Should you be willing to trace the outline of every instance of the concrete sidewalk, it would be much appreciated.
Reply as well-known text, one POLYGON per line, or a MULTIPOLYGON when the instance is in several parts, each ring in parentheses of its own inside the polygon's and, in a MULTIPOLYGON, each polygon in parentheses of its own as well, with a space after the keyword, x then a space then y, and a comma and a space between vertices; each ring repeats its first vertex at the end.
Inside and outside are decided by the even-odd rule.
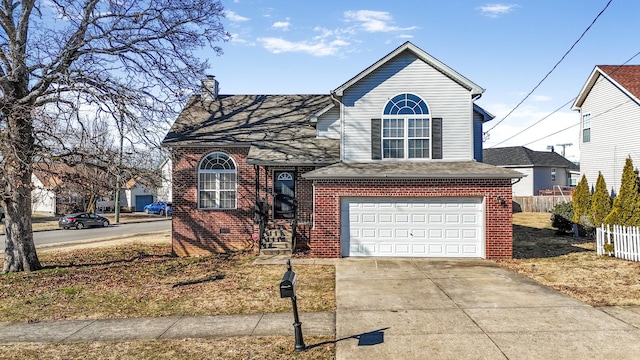
MULTIPOLYGON (((32 323, 0 323, 0 344, 5 344, 29 342, 49 343, 72 342, 115 341, 170 339, 244 336, 293 336, 293 313, 272 313, 261 314, 169 317, 121 319, 48 321, 32 323)), ((335 314, 331 312, 301 313, 300 318, 304 336, 333 336, 335 332, 335 314)))
POLYGON ((367 259, 341 259, 336 266, 336 359, 343 359, 638 359, 640 355, 640 310, 615 307, 599 310, 485 260, 409 259, 367 259))

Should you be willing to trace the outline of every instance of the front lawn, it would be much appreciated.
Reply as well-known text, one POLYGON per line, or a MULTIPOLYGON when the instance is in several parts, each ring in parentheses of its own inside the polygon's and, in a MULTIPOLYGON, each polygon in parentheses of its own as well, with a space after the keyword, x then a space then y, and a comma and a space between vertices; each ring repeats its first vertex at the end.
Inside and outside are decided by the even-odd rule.
MULTIPOLYGON (((208 315, 291 311, 291 302, 279 297, 279 284, 286 266, 253 265, 255 257, 249 254, 241 254, 186 258, 172 257, 170 245, 163 244, 135 243, 125 246, 38 253, 45 270, 29 273, 13 273, 0 275, 0 322, 11 321, 35 321, 65 319, 89 319, 147 317, 181 315, 208 315)), ((300 312, 335 311, 335 272, 333 266, 299 265, 293 269, 298 275, 298 303, 300 312)))
POLYGON ((513 215, 513 260, 499 261, 500 265, 525 275, 537 281, 593 306, 640 305, 640 263, 604 256, 597 256, 595 250, 595 241, 591 239, 578 239, 568 235, 558 235, 551 226, 549 213, 518 213, 513 215))

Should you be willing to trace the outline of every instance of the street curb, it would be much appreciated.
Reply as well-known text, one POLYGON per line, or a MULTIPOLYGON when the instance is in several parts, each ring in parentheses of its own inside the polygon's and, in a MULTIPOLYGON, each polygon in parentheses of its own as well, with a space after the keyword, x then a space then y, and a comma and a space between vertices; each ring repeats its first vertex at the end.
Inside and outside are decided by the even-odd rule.
POLYGON ((36 245, 36 249, 47 250, 53 250, 58 248, 62 248, 79 245, 83 245, 97 243, 107 242, 117 240, 122 240, 126 239, 140 236, 153 235, 160 234, 168 232, 170 233, 170 229, 166 230, 148 232, 136 233, 124 235, 101 238, 82 240, 71 241, 48 244, 36 245))

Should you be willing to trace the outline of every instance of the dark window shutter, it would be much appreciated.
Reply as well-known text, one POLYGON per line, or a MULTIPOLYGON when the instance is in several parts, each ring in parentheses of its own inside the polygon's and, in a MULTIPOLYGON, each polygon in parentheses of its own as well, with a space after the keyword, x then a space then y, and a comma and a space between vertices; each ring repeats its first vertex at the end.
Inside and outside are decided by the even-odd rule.
POLYGON ((443 159, 442 148, 442 118, 432 118, 432 159, 443 159))
POLYGON ((378 160, 382 159, 381 138, 381 119, 371 119, 371 159, 378 160))

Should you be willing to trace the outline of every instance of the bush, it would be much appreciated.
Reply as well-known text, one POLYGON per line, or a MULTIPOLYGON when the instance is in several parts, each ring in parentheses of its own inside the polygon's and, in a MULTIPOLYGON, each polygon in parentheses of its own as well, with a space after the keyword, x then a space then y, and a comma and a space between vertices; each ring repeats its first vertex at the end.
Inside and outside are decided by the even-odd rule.
POLYGON ((580 181, 575 188, 572 195, 573 201, 573 218, 570 218, 571 221, 578 224, 584 224, 583 222, 584 216, 588 216, 590 211, 591 205, 591 193, 589 189, 588 183, 585 175, 583 175, 580 181))
POLYGON ((608 216, 611 211, 612 202, 602 173, 599 173, 596 184, 595 192, 592 196, 592 199, 590 213, 591 217, 590 220, 591 224, 595 227, 600 227, 603 223, 604 219, 608 216))
POLYGON ((566 202, 564 203, 559 203, 553 208, 551 217, 552 225, 554 228, 558 229, 558 232, 567 233, 573 233, 573 224, 572 219, 574 214, 573 209, 573 204, 570 202, 566 202))

